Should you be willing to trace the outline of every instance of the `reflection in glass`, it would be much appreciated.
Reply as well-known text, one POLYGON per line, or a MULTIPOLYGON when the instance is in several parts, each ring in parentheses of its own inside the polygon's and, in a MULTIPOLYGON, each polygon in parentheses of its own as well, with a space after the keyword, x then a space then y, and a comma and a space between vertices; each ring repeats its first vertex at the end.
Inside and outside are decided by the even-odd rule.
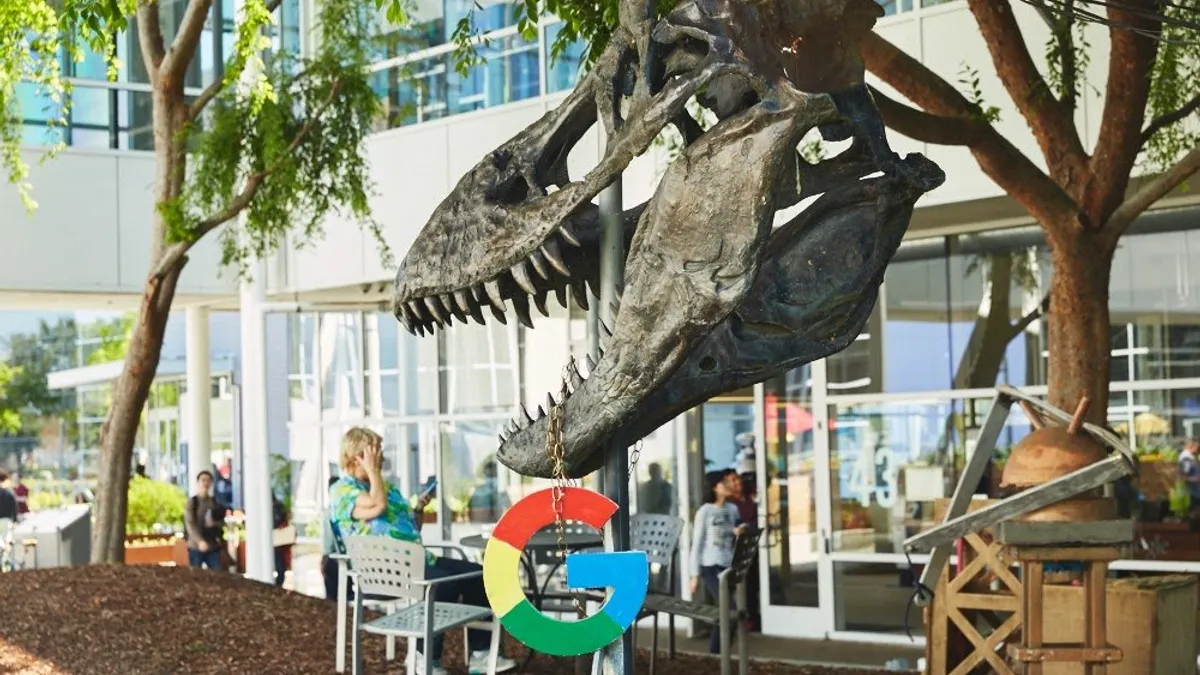
POLYGON ((563 23, 556 23, 545 28, 545 51, 548 61, 547 66, 547 93, 555 93, 572 89, 578 81, 583 67, 583 55, 586 49, 586 44, 581 40, 575 40, 556 54, 552 51, 564 27, 563 23))
POLYGON ((514 496, 509 491, 508 471, 500 471, 495 458, 497 439, 503 423, 496 420, 467 420, 440 423, 441 456, 442 468, 438 490, 452 521, 452 537, 456 542, 463 536, 480 532, 484 526, 494 524, 511 504, 514 496))
POLYGON ((905 616, 909 613, 907 624, 913 636, 924 636, 924 623, 919 616, 919 610, 909 607, 912 590, 913 572, 904 564, 843 562, 834 562, 834 575, 837 601, 835 607, 835 630, 907 635, 905 616))
MULTIPOLYGON (((815 427, 811 401, 811 366, 806 365, 764 383, 766 489, 759 491, 766 500, 766 538, 770 579, 769 589, 771 605, 816 607, 819 601, 818 592, 819 575, 816 563, 821 547, 816 517, 815 427)), ((747 485, 752 495, 754 485, 747 485)))
POLYGON ((507 326, 494 321, 484 325, 463 325, 444 333, 444 355, 441 368, 443 411, 453 413, 511 412, 516 403, 517 350, 511 339, 511 333, 507 326))
POLYGON ((365 416, 364 393, 364 369, 362 349, 362 315, 358 313, 321 313, 318 334, 318 354, 321 370, 321 385, 322 408, 327 411, 335 411, 339 419, 365 416))

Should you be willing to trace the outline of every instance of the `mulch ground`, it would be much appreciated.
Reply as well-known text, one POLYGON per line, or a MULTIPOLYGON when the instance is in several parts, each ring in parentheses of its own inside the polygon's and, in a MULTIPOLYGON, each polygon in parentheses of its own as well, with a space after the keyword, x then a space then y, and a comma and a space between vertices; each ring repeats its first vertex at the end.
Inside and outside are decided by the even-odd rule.
MULTIPOLYGON (((169 567, 92 566, 8 573, 0 577, 0 674, 45 675, 194 675, 242 673, 265 675, 333 673, 336 608, 333 603, 224 574, 169 567)), ((749 671, 755 675, 880 675, 883 671, 802 667, 755 661, 749 671)), ((718 672, 714 658, 681 654, 675 660, 658 659, 657 675, 694 675, 718 672)), ((398 642, 399 660, 386 664, 383 638, 364 636, 366 673, 403 673, 403 641, 398 642)), ((525 672, 534 675, 563 675, 573 672, 573 661, 537 656, 525 672)), ((464 673, 460 630, 447 637, 444 664, 451 673, 464 673)), ((524 648, 509 639, 504 652, 515 658, 525 656, 524 648)), ((646 652, 638 657, 638 673, 646 673, 646 652)))

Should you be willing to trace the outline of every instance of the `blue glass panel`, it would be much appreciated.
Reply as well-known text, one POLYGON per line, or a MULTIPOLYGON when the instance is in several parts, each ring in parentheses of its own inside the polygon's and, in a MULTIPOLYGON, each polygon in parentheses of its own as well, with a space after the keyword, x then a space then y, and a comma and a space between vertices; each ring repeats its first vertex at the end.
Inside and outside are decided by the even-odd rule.
POLYGON ((571 90, 577 82, 581 71, 583 56, 586 46, 582 40, 575 40, 555 57, 549 57, 556 41, 563 28, 563 24, 558 23, 545 28, 545 50, 549 60, 547 67, 547 94, 571 90))

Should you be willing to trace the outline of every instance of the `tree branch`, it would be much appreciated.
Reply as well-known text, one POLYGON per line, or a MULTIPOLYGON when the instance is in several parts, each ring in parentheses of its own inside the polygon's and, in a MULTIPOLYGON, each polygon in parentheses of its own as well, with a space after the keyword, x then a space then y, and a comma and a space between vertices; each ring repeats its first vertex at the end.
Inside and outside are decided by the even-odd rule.
MULTIPOLYGON (((225 88, 225 83, 223 79, 219 78, 206 87, 191 104, 188 117, 193 121, 198 118, 203 111, 220 93, 225 88)), ((281 4, 283 0, 270 0, 265 4, 268 12, 273 13, 281 4)))
MULTIPOLYGON (((1051 224, 1078 223, 1078 207, 1069 195, 991 126, 973 117, 976 111, 967 99, 953 86, 926 66, 875 33, 869 33, 862 42, 861 52, 867 69, 929 114, 945 119, 973 120, 975 125, 957 121, 968 133, 956 144, 969 146, 982 170, 1017 201, 1040 223, 1050 228, 1051 224)), ((907 107, 875 91, 876 101, 886 122, 889 114, 898 124, 911 123, 910 131, 917 134, 923 126, 933 139, 932 121, 914 116, 907 107)))
POLYGON ((326 99, 318 109, 311 114, 284 151, 271 166, 246 177, 242 190, 222 209, 197 223, 189 240, 175 243, 166 249, 155 268, 154 276, 159 279, 184 257, 191 248, 207 234, 236 217, 250 205, 264 181, 292 159, 293 154, 315 129, 320 119, 333 103, 341 89, 340 83, 335 82, 326 99))
POLYGON ((1194 148, 1165 172, 1156 176, 1127 198, 1113 213, 1104 225, 1104 235, 1113 242, 1121 235, 1131 222, 1157 202, 1200 170, 1200 148, 1194 148))
POLYGON ((215 99, 224 88, 225 84, 223 78, 219 78, 213 82, 203 90, 191 104, 189 108, 188 119, 192 121, 196 120, 211 101, 215 99))
POLYGON ((988 129, 988 125, 972 118, 966 117, 931 114, 906 105, 889 97, 871 86, 872 96, 883 120, 886 125, 901 134, 917 141, 942 145, 969 146, 978 142, 980 134, 988 129))
POLYGON ((1182 120, 1200 108, 1200 94, 1198 94, 1178 109, 1172 112, 1163 115, 1151 121, 1143 131, 1140 145, 1143 146, 1152 138, 1154 134, 1171 125, 1182 120))
POLYGON ((182 82, 182 75, 192 62, 210 10, 213 0, 189 0, 177 33, 165 55, 161 66, 164 77, 173 82, 177 80, 182 82))
MULTIPOLYGON (((1109 32, 1111 43, 1107 81, 1099 132, 1081 205, 1094 227, 1108 227, 1111 216, 1124 200, 1131 172, 1141 148, 1141 134, 1150 88, 1151 74, 1157 54, 1158 42, 1152 38, 1127 29, 1111 27, 1109 32)), ((1111 21, 1144 31, 1155 32, 1161 29, 1161 21, 1148 18, 1133 9, 1154 10, 1157 5, 1156 0, 1125 0, 1122 4, 1132 6, 1128 13, 1115 8, 1115 3, 1109 5, 1108 14, 1111 21)))
POLYGON ((1039 305, 1019 319, 1016 323, 1012 325, 1012 336, 1014 337, 1022 332, 1043 315, 1049 311, 1050 305, 1050 295, 1047 293, 1043 298, 1039 305))
POLYGON ((142 53, 142 57, 152 83, 157 80, 159 72, 165 53, 164 40, 160 23, 159 4, 152 0, 142 0, 137 9, 136 16, 140 48, 142 53))
MULTIPOLYGON (((1047 162, 1050 172, 1059 184, 1070 185, 1074 176, 1082 176, 1086 166, 1086 154, 1074 123, 1072 106, 1056 98, 1033 61, 1009 0, 969 0, 969 5, 984 38, 997 73, 1006 90, 1029 126, 1047 162)), ((1064 72, 1064 80, 1071 74, 1064 72)))

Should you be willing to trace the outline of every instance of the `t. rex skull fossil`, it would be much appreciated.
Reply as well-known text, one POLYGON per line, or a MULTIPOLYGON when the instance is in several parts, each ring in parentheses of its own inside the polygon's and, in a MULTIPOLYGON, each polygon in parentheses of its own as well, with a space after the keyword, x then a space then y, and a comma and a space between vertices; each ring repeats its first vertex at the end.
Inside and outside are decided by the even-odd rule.
MULTIPOLYGON (((856 45, 882 12, 874 0, 685 0, 659 22, 645 18, 642 0, 621 0, 621 26, 595 65, 562 104, 493 152, 463 177, 416 239, 397 275, 394 312, 406 329, 423 335, 454 320, 484 322, 484 307, 503 323, 509 301, 519 322, 531 327, 530 300, 544 314, 549 293, 565 306, 568 292, 586 308, 588 286, 598 293, 600 223, 594 198, 671 123, 685 139, 685 148, 667 169, 652 199, 622 214, 628 248, 623 295, 604 354, 587 376, 571 370, 571 393, 564 403, 565 458, 569 475, 583 476, 601 467, 605 442, 633 443, 673 417, 719 393, 745 387, 842 350, 858 335, 873 308, 886 266, 902 240, 917 198, 944 182, 942 170, 919 154, 900 159, 890 149, 864 79, 856 45), (597 166, 579 179, 567 175, 567 154, 598 119, 604 125, 607 150, 597 166), (802 138, 815 127, 827 141, 853 140, 849 149, 832 159, 810 164, 796 150, 802 138), (706 131, 684 107, 693 98, 715 115, 718 122, 706 131), (818 198, 790 222, 773 229, 775 214, 813 196, 818 198)), ((498 460, 521 474, 549 478, 554 468, 544 449, 547 420, 541 411, 512 422, 502 436, 498 460)))

